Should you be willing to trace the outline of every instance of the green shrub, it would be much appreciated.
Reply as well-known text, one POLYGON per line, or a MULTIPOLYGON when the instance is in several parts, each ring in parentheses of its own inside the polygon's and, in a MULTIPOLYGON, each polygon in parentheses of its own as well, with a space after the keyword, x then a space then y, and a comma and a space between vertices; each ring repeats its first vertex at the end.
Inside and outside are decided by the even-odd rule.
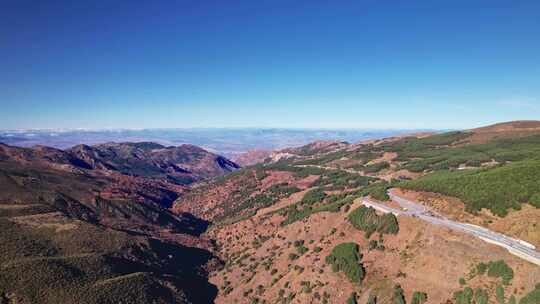
POLYGON ((347 304, 355 304, 359 303, 357 301, 357 296, 356 292, 352 292, 350 296, 347 301, 347 304))
POLYGON ((394 288, 392 302, 394 304, 406 304, 405 299, 404 292, 400 285, 395 285, 394 288))
POLYGON ((486 273, 487 269, 488 268, 486 263, 480 262, 482 263, 480 263, 476 266, 477 272, 478 274, 482 275, 486 273))
POLYGON ((323 201, 326 196, 324 189, 320 188, 317 188, 310 190, 304 194, 302 201, 302 203, 307 204, 312 204, 317 203, 323 201))
POLYGON ((299 258, 299 256, 297 254, 291 253, 288 255, 289 260, 295 260, 299 258))
POLYGON ((456 302, 456 304, 470 304, 472 303, 473 295, 473 291, 470 287, 466 287, 464 290, 455 292, 454 295, 454 299, 456 302))
POLYGON ((513 269, 506 264, 503 260, 498 260, 500 261, 493 261, 489 262, 487 266, 488 268, 487 274, 491 277, 500 277, 502 280, 503 284, 508 285, 511 281, 513 278, 514 274, 513 269))
POLYGON ((368 239, 372 233, 377 232, 383 234, 397 234, 399 231, 399 225, 396 217, 392 213, 388 213, 380 216, 376 214, 375 209, 365 206, 361 206, 354 210, 349 214, 348 219, 354 227, 365 232, 368 239))
POLYGON ((413 293, 412 297, 411 304, 422 304, 426 302, 427 300, 427 294, 424 292, 419 292, 417 291, 413 293))
POLYGON ((352 203, 356 196, 352 195, 345 196, 341 195, 332 195, 327 197, 324 201, 317 201, 308 203, 303 200, 291 206, 287 207, 284 211, 288 217, 280 224, 284 226, 290 224, 308 217, 315 213, 324 212, 336 212, 340 211, 341 207, 352 203))
POLYGON ((369 297, 368 298, 367 304, 377 304, 377 297, 374 295, 370 293, 369 297))
POLYGON ((530 204, 537 208, 540 208, 540 193, 535 193, 537 194, 532 195, 529 201, 530 204))
POLYGON ((304 246, 304 240, 297 240, 293 243, 295 247, 296 248, 299 255, 302 255, 308 251, 308 248, 304 246))
POLYGON ((390 164, 387 162, 380 162, 365 166, 363 170, 366 173, 376 173, 384 169, 386 169, 390 167, 390 164))
POLYGON ((540 283, 538 284, 536 284, 535 289, 523 297, 519 302, 519 304, 536 304, 540 303, 540 283))
POLYGON ((362 281, 365 275, 365 271, 361 262, 362 255, 359 251, 359 246, 355 243, 343 243, 334 247, 331 254, 327 256, 325 260, 327 264, 331 264, 333 272, 344 272, 350 281, 354 283, 358 283, 362 281))
POLYGON ((496 290, 496 298, 498 303, 501 304, 505 304, 505 294, 504 289, 502 285, 497 285, 496 290))
POLYGON ((488 293, 484 290, 480 288, 477 288, 475 291, 474 296, 475 300, 475 304, 488 304, 489 298, 488 293))
POLYGON ((371 184, 363 189, 357 193, 361 196, 370 196, 374 199, 381 201, 386 201, 390 200, 389 195, 388 197, 387 191, 390 187, 389 183, 385 181, 380 181, 371 184))

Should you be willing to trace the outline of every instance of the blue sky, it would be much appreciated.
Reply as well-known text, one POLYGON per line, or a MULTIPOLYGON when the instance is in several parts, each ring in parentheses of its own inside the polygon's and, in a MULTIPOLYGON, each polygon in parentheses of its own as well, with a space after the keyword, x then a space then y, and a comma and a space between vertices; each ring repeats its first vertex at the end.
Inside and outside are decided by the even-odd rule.
POLYGON ((0 1, 0 129, 33 128, 292 127, 325 128, 464 128, 517 119, 540 119, 540 1, 162 1, 14 1, 0 1))

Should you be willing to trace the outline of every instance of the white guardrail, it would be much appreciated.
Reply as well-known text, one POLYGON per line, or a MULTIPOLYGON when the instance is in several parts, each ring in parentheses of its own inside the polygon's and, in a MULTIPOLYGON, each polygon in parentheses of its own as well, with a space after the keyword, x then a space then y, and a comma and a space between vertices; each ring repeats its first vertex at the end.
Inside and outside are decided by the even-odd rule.
POLYGON ((364 198, 362 202, 366 206, 371 207, 380 212, 387 213, 392 213, 397 216, 402 215, 407 215, 419 218, 430 223, 447 227, 451 229, 467 233, 472 235, 488 243, 499 246, 504 248, 512 254, 537 265, 540 266, 540 252, 536 251, 536 247, 534 245, 522 240, 513 238, 497 232, 492 231, 484 227, 466 223, 462 223, 450 220, 434 212, 428 210, 422 205, 404 198, 400 197, 389 191, 389 195, 392 200, 400 205, 402 209, 398 209, 364 198))

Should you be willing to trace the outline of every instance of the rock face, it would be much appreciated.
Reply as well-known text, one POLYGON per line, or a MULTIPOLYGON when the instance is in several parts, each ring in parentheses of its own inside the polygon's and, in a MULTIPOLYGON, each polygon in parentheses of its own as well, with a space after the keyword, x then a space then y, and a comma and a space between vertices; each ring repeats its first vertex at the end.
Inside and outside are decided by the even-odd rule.
POLYGON ((194 181, 215 177, 239 169, 237 164, 221 156, 209 152, 199 147, 191 145, 186 145, 166 147, 155 143, 143 142, 139 143, 110 143, 93 146, 79 145, 67 150, 68 153, 81 160, 91 168, 115 171, 127 174, 149 177, 156 177, 165 178, 179 184, 188 184, 194 181))

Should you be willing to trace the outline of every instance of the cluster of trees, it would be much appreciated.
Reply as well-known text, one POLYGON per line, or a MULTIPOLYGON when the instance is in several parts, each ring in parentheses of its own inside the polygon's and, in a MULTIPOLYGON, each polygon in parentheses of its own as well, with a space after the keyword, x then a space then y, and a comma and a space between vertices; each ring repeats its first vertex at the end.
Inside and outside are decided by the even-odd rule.
POLYGON ((387 191, 391 186, 391 184, 386 181, 382 180, 371 184, 366 187, 363 188, 356 193, 360 196, 370 196, 374 199, 381 201, 386 201, 390 200, 389 195, 388 197, 387 191))
POLYGON ((296 240, 294 243, 294 247, 295 247, 299 255, 302 255, 308 251, 308 248, 304 246, 304 240, 296 240))
MULTIPOLYGON (((472 275, 472 277, 479 275, 484 275, 486 274, 491 277, 502 278, 502 284, 498 284, 495 289, 495 298, 498 304, 517 304, 516 298, 513 294, 507 299, 505 295, 504 285, 509 285, 514 275, 513 269, 501 260, 496 261, 491 261, 487 263, 480 263, 476 265, 475 270, 472 275)), ((473 289, 467 286, 467 287, 454 293, 454 299, 456 304, 489 304, 489 292, 481 288, 473 289)), ((521 304, 540 303, 540 302, 527 302, 527 297, 534 298, 535 291, 534 290, 523 298, 519 303, 521 304)), ((540 300, 540 283, 537 287, 537 300, 540 300)), ((466 285, 465 279, 461 278, 459 283, 462 285, 466 285)))
POLYGON ((301 201, 301 204, 306 205, 311 205, 322 201, 326 198, 326 194, 323 188, 315 188, 305 193, 301 201))
POLYGON ((242 180, 240 180, 243 186, 241 189, 237 190, 231 195, 221 204, 219 205, 223 210, 223 214, 215 218, 215 221, 224 223, 237 221, 253 215, 259 209, 272 205, 281 199, 300 191, 300 189, 285 183, 275 184, 265 190, 264 192, 253 195, 254 192, 257 191, 258 184, 254 180, 251 175, 246 173, 236 176, 242 180))
MULTIPOLYGON (((290 224, 308 217, 319 212, 338 212, 343 206, 351 204, 357 196, 353 194, 341 194, 325 195, 321 200, 321 196, 317 193, 323 189, 317 188, 317 192, 312 195, 310 194, 306 201, 306 196, 299 202, 288 207, 283 211, 287 217, 281 224, 286 225, 290 224)), ((310 190, 306 195, 311 192, 310 190)))
POLYGON ((471 304, 473 299, 474 293, 474 292, 471 287, 466 287, 464 290, 458 291, 454 293, 454 299, 456 303, 457 304, 471 304))
POLYGON ((405 296, 404 295, 404 291, 400 285, 395 285, 394 288, 392 302, 394 304, 406 304, 405 296))
POLYGON ((522 203, 529 203, 540 209, 540 183, 538 177, 540 173, 540 161, 524 161, 493 168, 468 171, 444 171, 433 173, 419 179, 398 183, 399 187, 415 190, 435 192, 460 198, 465 203, 467 211, 474 213, 483 208, 489 209, 493 213, 504 218, 510 208, 520 209, 522 203))
POLYGON ((306 177, 310 175, 320 175, 324 174, 327 170, 315 167, 299 167, 292 165, 293 160, 287 159, 279 161, 273 164, 267 165, 264 168, 268 170, 284 171, 293 173, 297 177, 302 178, 306 177))
MULTIPOLYGON (((466 287, 462 290, 458 291, 454 293, 454 299, 456 304, 489 304, 489 294, 485 289, 479 288, 473 289, 469 287, 466 287)), ((506 301, 504 292, 504 288, 499 284, 496 288, 496 299, 498 304, 516 304, 516 299, 514 295, 508 298, 508 301, 506 301)), ((534 303, 539 303, 537 302, 531 302, 534 303)), ((519 303, 522 304, 522 302, 519 303)))
POLYGON ((417 291, 413 293, 412 297, 411 304, 424 304, 427 300, 427 293, 423 292, 419 292, 417 291))
POLYGON ((468 137, 471 134, 463 132, 450 132, 423 138, 405 138, 401 140, 383 145, 378 146, 378 149, 389 151, 397 152, 399 156, 397 160, 405 162, 403 168, 407 169, 414 172, 422 172, 426 170, 442 170, 456 168, 463 164, 468 166, 477 167, 484 163, 494 160, 501 163, 538 159, 540 154, 540 136, 536 135, 522 138, 497 140, 484 144, 474 144, 459 146, 452 145, 468 137))
POLYGON ((380 216, 376 214, 375 209, 368 207, 364 206, 360 206, 349 214, 348 219, 354 227, 360 230, 365 232, 367 239, 375 232, 382 234, 397 234, 399 231, 399 225, 397 219, 393 214, 389 213, 380 216))
MULTIPOLYGON (((406 300, 405 298, 404 291, 400 285, 394 285, 391 300, 391 304, 406 304, 406 300)), ((423 292, 416 291, 412 293, 411 304, 422 304, 426 303, 428 298, 427 293, 423 292)), ((375 294, 371 293, 368 298, 367 304, 378 304, 378 298, 375 294)))
POLYGON ((540 303, 540 283, 538 284, 536 284, 535 289, 522 298, 519 302, 519 304, 536 304, 540 303))
POLYGON ((314 184, 314 186, 324 186, 330 190, 342 190, 346 188, 350 188, 350 189, 367 186, 376 179, 371 177, 354 174, 341 170, 330 170, 322 174, 318 180, 314 184))
POLYGON ((334 247, 330 255, 327 256, 325 260, 327 264, 330 264, 334 272, 343 272, 351 282, 356 283, 360 283, 364 279, 365 275, 365 271, 361 261, 362 256, 359 250, 358 244, 350 242, 352 243, 343 243, 338 245, 334 247))
POLYGON ((509 285, 514 276, 514 273, 512 268, 506 264, 502 259, 497 261, 491 261, 487 263, 479 263, 476 268, 478 274, 482 275, 486 273, 486 271, 488 276, 493 277, 501 278, 504 285, 509 285))
POLYGON ((266 192, 270 195, 274 197, 280 198, 287 197, 297 192, 302 191, 297 187, 293 186, 289 186, 287 183, 280 183, 282 184, 277 184, 273 185, 266 190, 266 192))
POLYGON ((366 173, 376 173, 384 169, 386 169, 390 167, 390 164, 387 162, 380 162, 365 166, 364 165, 363 171, 366 173))

